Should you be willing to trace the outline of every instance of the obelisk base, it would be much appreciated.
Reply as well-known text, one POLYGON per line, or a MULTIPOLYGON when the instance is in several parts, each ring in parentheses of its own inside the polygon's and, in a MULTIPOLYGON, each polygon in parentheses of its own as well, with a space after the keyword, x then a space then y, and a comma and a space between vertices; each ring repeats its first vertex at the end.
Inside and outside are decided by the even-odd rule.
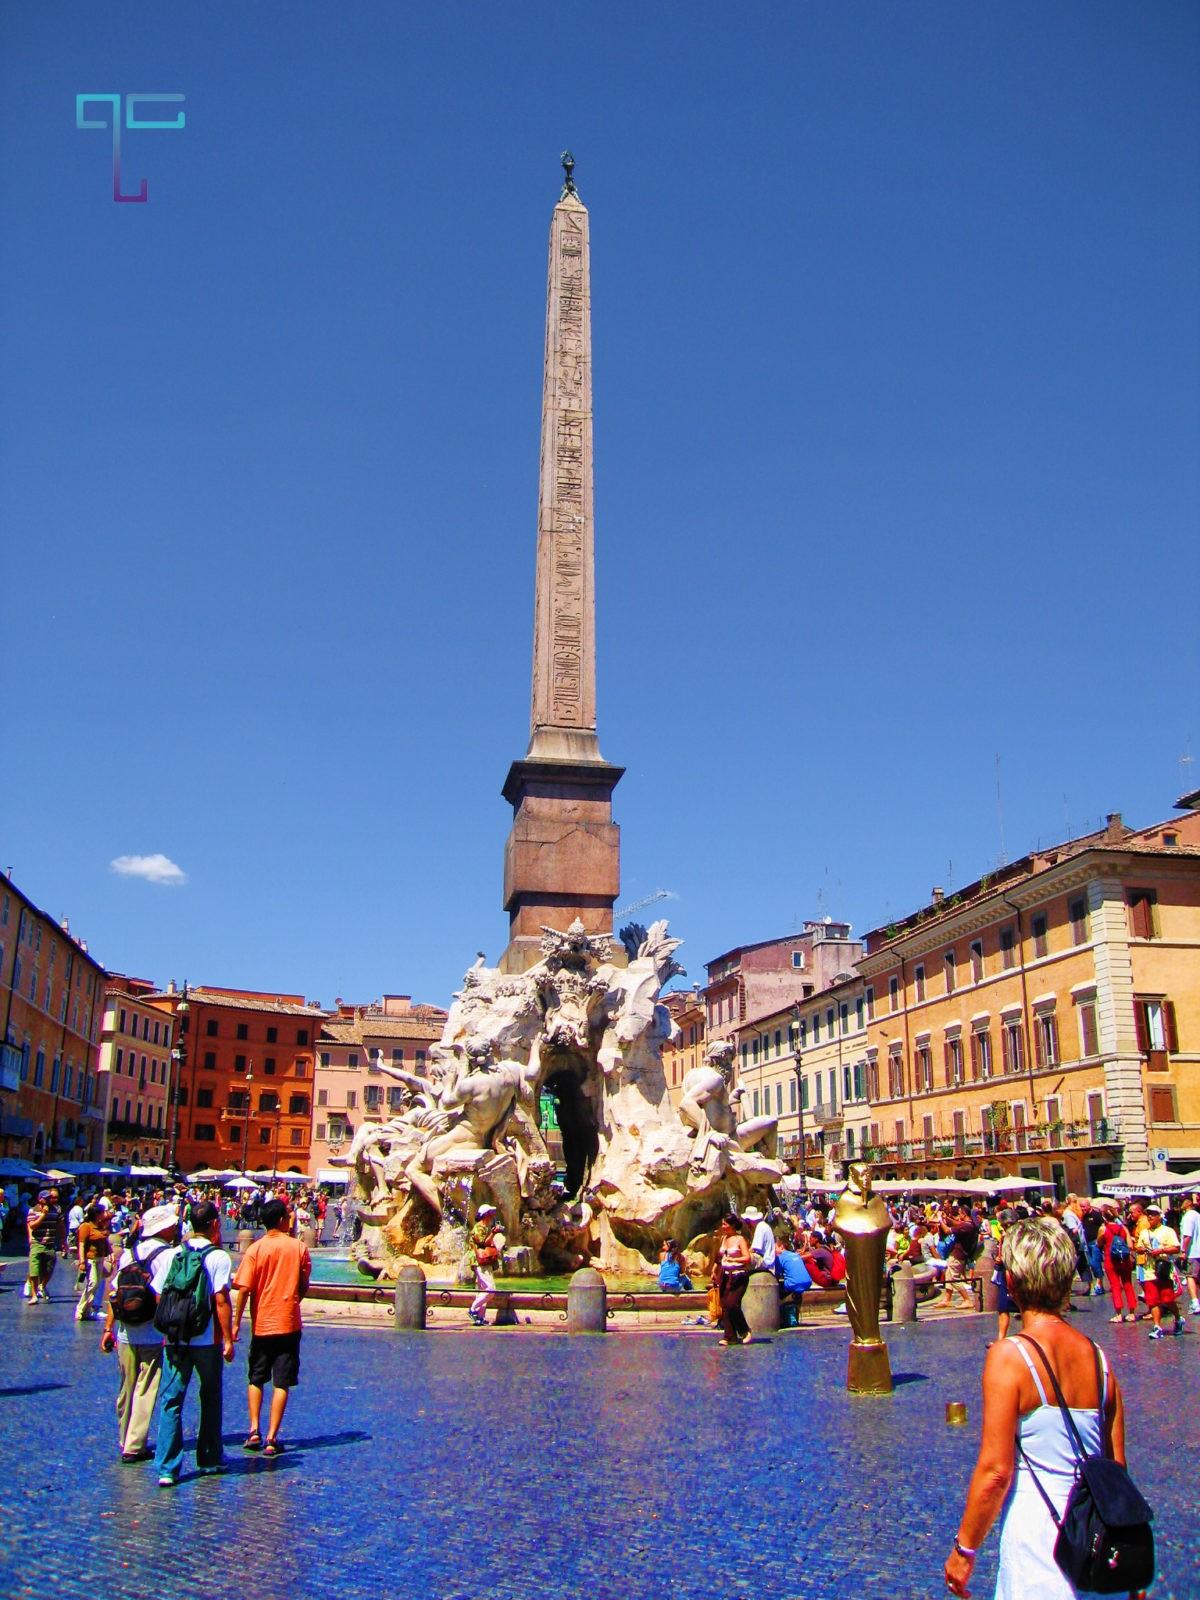
POLYGON ((883 1341, 875 1343, 864 1343, 852 1342, 849 1348, 847 1388, 850 1393, 869 1394, 887 1394, 894 1391, 888 1349, 883 1341))

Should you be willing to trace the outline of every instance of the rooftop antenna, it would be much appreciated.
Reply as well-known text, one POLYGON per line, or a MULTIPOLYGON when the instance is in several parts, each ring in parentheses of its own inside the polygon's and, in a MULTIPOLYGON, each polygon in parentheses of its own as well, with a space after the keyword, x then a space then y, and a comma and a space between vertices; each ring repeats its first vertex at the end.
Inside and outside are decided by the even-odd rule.
POLYGON ((1000 849, 998 861, 998 866, 1003 867, 1008 864, 1005 836, 1002 794, 1002 781, 1001 756, 998 751, 995 755, 997 811, 1000 849))

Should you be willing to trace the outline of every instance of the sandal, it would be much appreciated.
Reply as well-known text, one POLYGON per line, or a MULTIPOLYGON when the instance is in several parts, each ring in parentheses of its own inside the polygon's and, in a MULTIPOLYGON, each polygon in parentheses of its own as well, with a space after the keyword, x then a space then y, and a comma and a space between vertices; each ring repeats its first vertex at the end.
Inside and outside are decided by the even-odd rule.
POLYGON ((283 1453, 283 1444, 277 1439, 268 1438, 263 1447, 263 1455, 267 1458, 275 1458, 283 1453))
POLYGON ((259 1430, 252 1431, 244 1442, 243 1449, 249 1451, 257 1451, 261 1449, 263 1444, 261 1434, 259 1430))

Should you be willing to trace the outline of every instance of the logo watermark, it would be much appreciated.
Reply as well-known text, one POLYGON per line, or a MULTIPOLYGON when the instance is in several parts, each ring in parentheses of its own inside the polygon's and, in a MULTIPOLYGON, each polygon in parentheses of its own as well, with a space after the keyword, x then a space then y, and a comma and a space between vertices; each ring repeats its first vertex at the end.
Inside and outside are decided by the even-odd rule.
POLYGON ((144 203, 148 201, 148 179, 141 178, 138 193, 127 194, 122 192, 121 165, 121 144, 122 120, 126 130, 179 131, 185 127, 185 114, 181 109, 172 120, 159 120, 139 115, 138 108, 142 106, 158 107, 184 103, 185 95, 177 93, 127 93, 124 97, 124 117, 122 117, 122 96, 117 93, 81 93, 76 96, 76 129, 107 129, 110 124, 106 117, 90 118, 84 114, 89 106, 105 105, 110 108, 113 152, 113 201, 121 203, 144 203))

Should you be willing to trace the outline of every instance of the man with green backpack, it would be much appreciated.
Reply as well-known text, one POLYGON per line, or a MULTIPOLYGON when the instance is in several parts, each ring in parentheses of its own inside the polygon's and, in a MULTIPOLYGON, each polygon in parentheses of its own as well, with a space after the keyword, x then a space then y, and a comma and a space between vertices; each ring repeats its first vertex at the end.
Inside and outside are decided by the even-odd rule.
POLYGON ((230 1288, 233 1267, 229 1254, 221 1248, 220 1209, 211 1201, 201 1201, 189 1208, 192 1232, 171 1258, 158 1300, 153 1324, 164 1337, 164 1363, 155 1462, 159 1487, 172 1487, 178 1482, 183 1456, 182 1412, 193 1370, 199 1377, 200 1420, 196 1451, 197 1468, 201 1474, 220 1472, 225 1465, 222 1442, 222 1363, 234 1360, 230 1288))

